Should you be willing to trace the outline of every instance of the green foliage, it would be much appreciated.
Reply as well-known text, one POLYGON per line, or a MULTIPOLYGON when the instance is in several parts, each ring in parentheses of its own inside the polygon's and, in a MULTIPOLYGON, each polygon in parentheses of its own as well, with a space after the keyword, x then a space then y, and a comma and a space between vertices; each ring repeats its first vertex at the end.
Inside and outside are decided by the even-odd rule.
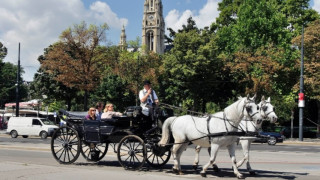
POLYGON ((192 102, 192 109, 199 111, 205 111, 206 102, 214 100, 220 100, 216 94, 219 89, 219 81, 223 80, 222 70, 221 72, 222 63, 218 56, 218 48, 216 44, 216 38, 215 34, 206 29, 202 30, 196 28, 195 23, 190 17, 188 20, 188 24, 183 26, 183 29, 178 31, 174 36, 173 49, 164 55, 164 67, 166 79, 166 84, 167 86, 165 92, 167 101, 173 104, 178 104, 185 101, 192 102))
POLYGON ((65 102, 63 101, 58 101, 54 100, 53 102, 49 104, 48 109, 49 112, 57 112, 61 109, 65 109, 65 102))
POLYGON ((7 49, 0 41, 0 62, 2 62, 2 60, 6 57, 7 53, 7 49))
POLYGON ((133 103, 135 99, 135 97, 128 87, 128 84, 122 79, 118 76, 111 74, 113 73, 109 73, 105 75, 100 84, 93 93, 90 94, 90 98, 93 103, 99 101, 105 103, 103 104, 111 103, 115 105, 117 111, 124 111, 126 107, 134 105, 133 103))
MULTIPOLYGON (((7 54, 7 49, 0 41, 0 108, 4 107, 5 103, 11 102, 15 102, 16 100, 16 90, 17 74, 18 66, 13 64, 9 62, 3 62, 3 60, 7 54)), ((27 97, 27 87, 23 85, 20 84, 19 93, 19 100, 21 100, 27 97)), ((24 73, 23 68, 21 68, 19 77, 21 83, 23 80, 20 74, 24 73)))

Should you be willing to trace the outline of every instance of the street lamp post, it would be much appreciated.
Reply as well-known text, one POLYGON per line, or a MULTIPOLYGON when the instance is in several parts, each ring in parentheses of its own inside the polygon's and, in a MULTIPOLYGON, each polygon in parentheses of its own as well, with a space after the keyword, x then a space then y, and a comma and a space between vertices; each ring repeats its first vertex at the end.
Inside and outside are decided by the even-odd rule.
POLYGON ((304 66, 304 46, 304 25, 302 25, 302 29, 301 46, 301 63, 300 86, 299 101, 298 105, 299 109, 299 141, 303 141, 303 108, 305 107, 304 92, 303 94, 304 88, 304 80, 303 76, 304 66))
POLYGON ((20 78, 20 44, 19 42, 18 57, 18 63, 17 76, 16 91, 16 117, 20 116, 19 115, 19 87, 20 83, 19 80, 20 82, 19 76, 20 78))

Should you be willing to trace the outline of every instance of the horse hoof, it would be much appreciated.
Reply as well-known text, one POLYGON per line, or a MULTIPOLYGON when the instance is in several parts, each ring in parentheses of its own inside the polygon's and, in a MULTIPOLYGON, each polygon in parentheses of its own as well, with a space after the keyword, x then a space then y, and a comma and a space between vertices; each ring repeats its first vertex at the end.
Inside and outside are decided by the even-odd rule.
POLYGON ((213 165, 213 168, 214 172, 220 172, 220 170, 217 165, 213 165))
POLYGON ((244 179, 244 176, 241 174, 236 177, 239 179, 244 179))
POLYGON ((192 166, 195 171, 198 169, 198 165, 194 165, 192 166))
POLYGON ((177 169, 173 168, 172 167, 172 172, 176 174, 179 172, 177 169))
POLYGON ((207 177, 206 174, 207 173, 201 173, 199 174, 203 177, 207 177))
POLYGON ((250 175, 256 175, 256 172, 254 171, 249 171, 250 175))

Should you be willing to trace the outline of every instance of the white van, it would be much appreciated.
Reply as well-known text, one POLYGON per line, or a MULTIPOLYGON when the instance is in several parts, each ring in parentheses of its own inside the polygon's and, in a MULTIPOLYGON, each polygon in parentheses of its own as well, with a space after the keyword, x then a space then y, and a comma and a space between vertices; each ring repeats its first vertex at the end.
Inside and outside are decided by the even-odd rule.
POLYGON ((12 138, 16 138, 17 136, 21 136, 25 138, 32 135, 39 136, 43 139, 47 138, 47 136, 52 136, 53 132, 57 129, 58 129, 58 126, 54 125, 54 123, 44 118, 34 117, 11 117, 8 122, 8 124, 7 133, 11 135, 12 138))

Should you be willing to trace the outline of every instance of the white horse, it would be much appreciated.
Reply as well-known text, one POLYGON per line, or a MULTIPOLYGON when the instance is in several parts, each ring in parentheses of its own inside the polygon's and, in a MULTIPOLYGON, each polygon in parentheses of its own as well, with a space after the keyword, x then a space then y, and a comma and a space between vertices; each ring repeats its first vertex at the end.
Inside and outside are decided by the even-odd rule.
MULTIPOLYGON (((244 157, 237 163, 237 167, 240 167, 245 161, 246 163, 248 172, 252 175, 256 174, 255 173, 252 169, 249 162, 249 154, 251 143, 257 138, 248 136, 242 136, 244 137, 239 137, 239 141, 242 147, 244 157)), ((263 96, 260 103, 258 104, 261 116, 262 116, 263 120, 268 120, 272 123, 275 123, 277 120, 277 116, 274 111, 274 107, 271 103, 270 96, 266 101, 264 96, 263 96)), ((261 128, 262 122, 261 120, 257 120, 251 121, 247 118, 249 117, 244 117, 244 119, 240 122, 239 127, 239 131, 244 131, 250 133, 256 133, 261 128)), ((197 169, 199 161, 199 153, 202 147, 198 146, 196 148, 196 155, 195 160, 193 165, 194 169, 197 169)), ((213 167, 215 171, 219 171, 217 164, 213 164, 213 167)), ((208 148, 209 154, 210 152, 208 148)))
POLYGON ((206 176, 206 169, 214 163, 218 151, 220 147, 227 147, 230 155, 234 172, 238 178, 243 178, 243 176, 238 170, 235 157, 235 141, 239 138, 235 135, 238 130, 238 126, 242 118, 246 116, 253 120, 263 119, 258 111, 258 107, 255 103, 255 97, 251 98, 248 96, 244 98, 239 98, 239 100, 229 106, 222 112, 215 113, 207 118, 194 117, 189 115, 168 118, 164 123, 162 129, 162 138, 159 143, 160 146, 164 146, 169 142, 170 132, 171 131, 174 138, 174 143, 172 150, 174 161, 173 171, 179 174, 183 174, 181 170, 180 159, 182 153, 187 147, 190 141, 194 144, 204 147, 211 147, 210 160, 207 164, 203 166, 203 170, 199 173, 204 177, 206 176))

